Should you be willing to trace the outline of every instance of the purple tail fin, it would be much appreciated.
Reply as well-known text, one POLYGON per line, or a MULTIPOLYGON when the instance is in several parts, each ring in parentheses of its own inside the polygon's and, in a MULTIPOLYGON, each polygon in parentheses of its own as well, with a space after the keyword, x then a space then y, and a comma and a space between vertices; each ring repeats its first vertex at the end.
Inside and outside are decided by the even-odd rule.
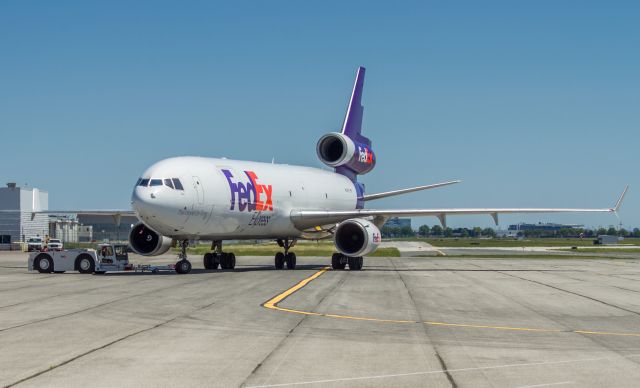
POLYGON ((342 129, 342 134, 348 137, 356 144, 359 154, 364 149, 366 154, 371 155, 369 160, 362 159, 361 157, 357 158, 349 165, 338 166, 334 171, 347 177, 353 182, 357 192, 357 208, 364 208, 364 196, 365 188, 363 184, 357 181, 357 176, 362 167, 361 160, 365 160, 365 164, 369 163, 364 170, 368 172, 372 168, 375 163, 375 157, 371 149, 371 140, 361 134, 364 107, 362 105, 362 99, 365 73, 366 69, 363 67, 359 67, 357 73, 342 129))
POLYGON ((355 82, 343 125, 342 133, 356 142, 363 143, 369 146, 372 144, 369 139, 361 135, 363 112, 364 108, 361 103, 363 91, 365 73, 366 69, 363 67, 359 67, 357 71, 355 82))

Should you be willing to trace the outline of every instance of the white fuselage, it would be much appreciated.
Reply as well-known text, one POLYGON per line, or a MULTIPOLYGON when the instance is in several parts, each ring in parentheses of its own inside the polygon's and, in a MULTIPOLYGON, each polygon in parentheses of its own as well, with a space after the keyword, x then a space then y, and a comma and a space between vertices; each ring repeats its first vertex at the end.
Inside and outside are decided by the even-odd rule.
POLYGON ((307 167, 200 157, 176 157, 157 162, 142 174, 143 185, 137 184, 132 195, 132 206, 140 220, 155 231, 167 237, 197 239, 238 239, 299 237, 304 233, 292 223, 290 215, 292 210, 352 210, 356 208, 357 196, 355 185, 347 177, 330 171, 307 167), (179 180, 182 190, 176 188, 174 177, 179 180), (162 180, 162 184, 158 185, 158 179, 162 180), (150 183, 144 184, 147 179, 150 183))

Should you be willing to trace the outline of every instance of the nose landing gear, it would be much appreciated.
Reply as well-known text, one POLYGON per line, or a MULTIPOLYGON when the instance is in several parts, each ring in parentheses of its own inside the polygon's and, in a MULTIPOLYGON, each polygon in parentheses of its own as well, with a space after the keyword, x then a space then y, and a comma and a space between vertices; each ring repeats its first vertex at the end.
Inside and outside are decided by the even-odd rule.
POLYGON ((175 271, 179 274, 186 274, 190 272, 192 268, 190 261, 188 261, 187 257, 186 250, 190 242, 186 239, 179 242, 180 247, 181 251, 178 255, 178 261, 175 266, 175 271))
POLYGON ((298 239, 290 239, 278 239, 277 242, 279 246, 284 248, 284 253, 280 252, 276 253, 275 258, 275 269, 279 270, 284 268, 285 263, 288 269, 295 269, 297 259, 295 253, 289 251, 296 243, 298 239))

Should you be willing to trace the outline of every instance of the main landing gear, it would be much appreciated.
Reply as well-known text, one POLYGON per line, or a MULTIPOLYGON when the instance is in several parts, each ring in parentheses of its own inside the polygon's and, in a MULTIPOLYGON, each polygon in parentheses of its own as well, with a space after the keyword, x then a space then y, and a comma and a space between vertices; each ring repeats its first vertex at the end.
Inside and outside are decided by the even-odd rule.
POLYGON ((352 257, 346 256, 340 253, 334 253, 332 256, 332 268, 335 270, 339 269, 343 271, 348 264, 350 270, 361 270, 363 266, 363 256, 357 257, 352 257))
POLYGON ((295 245, 297 241, 295 238, 291 240, 287 238, 288 239, 276 239, 279 246, 284 248, 284 252, 279 252, 275 254, 275 269, 279 270, 284 268, 286 263, 287 269, 295 269, 296 265, 296 257, 295 253, 288 251, 295 245))
POLYGON ((219 266, 222 269, 234 269, 236 262, 235 253, 226 253, 222 252, 222 241, 218 240, 219 241, 213 241, 211 249, 214 252, 206 253, 203 258, 203 262, 205 269, 212 270, 218 269, 219 266))
POLYGON ((175 266, 175 271, 179 274, 186 274, 190 272, 192 268, 190 261, 188 261, 187 257, 186 250, 190 242, 186 239, 179 242, 179 244, 181 251, 178 256, 178 261, 175 266))

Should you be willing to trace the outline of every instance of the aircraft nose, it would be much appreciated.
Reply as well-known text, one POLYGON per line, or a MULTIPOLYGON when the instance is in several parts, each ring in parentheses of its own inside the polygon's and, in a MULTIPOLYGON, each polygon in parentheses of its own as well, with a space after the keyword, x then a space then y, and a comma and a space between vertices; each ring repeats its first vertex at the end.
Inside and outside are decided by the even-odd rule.
POLYGON ((132 208, 140 215, 144 216, 148 212, 155 206, 157 205, 155 202, 155 194, 148 187, 136 186, 133 191, 131 199, 132 208))

